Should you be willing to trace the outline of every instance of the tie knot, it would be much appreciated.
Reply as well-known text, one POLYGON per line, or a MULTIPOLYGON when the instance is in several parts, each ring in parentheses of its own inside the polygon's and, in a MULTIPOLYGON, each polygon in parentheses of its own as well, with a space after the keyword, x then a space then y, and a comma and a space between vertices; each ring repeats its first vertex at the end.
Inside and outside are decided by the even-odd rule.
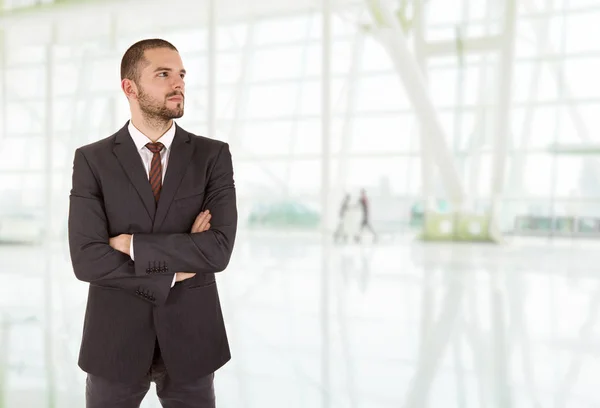
POLYGON ((154 143, 147 143, 146 146, 151 152, 155 154, 160 152, 164 146, 162 143, 158 142, 154 143))

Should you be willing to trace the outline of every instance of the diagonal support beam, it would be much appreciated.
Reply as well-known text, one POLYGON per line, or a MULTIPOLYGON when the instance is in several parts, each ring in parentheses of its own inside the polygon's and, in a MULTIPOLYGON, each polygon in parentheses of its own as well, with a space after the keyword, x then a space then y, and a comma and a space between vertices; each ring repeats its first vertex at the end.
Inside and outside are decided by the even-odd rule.
POLYGON ((367 0, 367 6, 376 24, 372 29, 372 33, 380 42, 389 54, 402 82, 423 130, 422 135, 428 140, 422 145, 429 148, 434 161, 439 168, 439 172, 446 190, 446 194, 457 209, 462 209, 466 198, 465 190, 460 178, 451 152, 448 147, 441 122, 431 99, 417 61, 415 57, 410 51, 407 40, 401 26, 385 0, 367 0))

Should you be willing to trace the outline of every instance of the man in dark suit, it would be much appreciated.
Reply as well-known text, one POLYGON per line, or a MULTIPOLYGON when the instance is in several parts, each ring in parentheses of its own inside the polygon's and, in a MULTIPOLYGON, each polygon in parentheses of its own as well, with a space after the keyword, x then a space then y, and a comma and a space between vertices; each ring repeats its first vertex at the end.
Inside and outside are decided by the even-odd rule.
POLYGON ((233 249, 237 226, 237 211, 232 162, 228 144, 189 133, 172 121, 183 116, 185 92, 184 83, 185 72, 178 50, 171 44, 161 39, 149 39, 133 44, 123 56, 121 67, 121 87, 130 104, 131 120, 112 136, 79 148, 75 152, 68 224, 70 252, 75 275, 81 281, 90 282, 78 365, 88 374, 86 384, 86 407, 91 408, 128 408, 139 407, 153 380, 156 384, 157 394, 164 408, 206 408, 215 406, 213 373, 231 358, 214 274, 223 271, 228 265, 233 249))

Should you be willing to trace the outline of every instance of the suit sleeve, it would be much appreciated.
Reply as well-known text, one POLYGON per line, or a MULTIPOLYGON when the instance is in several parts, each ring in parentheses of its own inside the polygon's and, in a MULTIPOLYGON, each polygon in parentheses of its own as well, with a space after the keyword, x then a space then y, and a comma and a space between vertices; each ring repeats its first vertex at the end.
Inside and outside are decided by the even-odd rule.
POLYGON ((82 150, 76 149, 74 159, 68 223, 68 235, 71 260, 75 275, 79 280, 95 284, 120 288, 155 304, 165 303, 174 274, 151 274, 135 268, 135 264, 128 255, 114 249, 109 244, 108 223, 104 207, 101 188, 82 150))
POLYGON ((212 214, 210 230, 199 233, 185 233, 159 234, 136 233, 134 243, 137 274, 143 274, 146 269, 158 265, 157 269, 159 274, 178 272, 209 273, 221 272, 226 269, 231 257, 235 241, 238 219, 231 153, 228 144, 224 143, 221 148, 216 158, 209 176, 205 192, 206 196, 203 209, 208 209, 212 214))

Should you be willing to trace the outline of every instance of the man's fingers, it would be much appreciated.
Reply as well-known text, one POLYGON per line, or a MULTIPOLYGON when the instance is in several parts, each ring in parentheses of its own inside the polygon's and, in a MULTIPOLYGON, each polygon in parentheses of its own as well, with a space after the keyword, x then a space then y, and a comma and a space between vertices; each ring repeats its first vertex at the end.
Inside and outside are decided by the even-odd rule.
POLYGON ((195 223, 197 226, 201 224, 204 219, 210 215, 210 211, 206 210, 204 210, 196 217, 196 221, 195 223))
POLYGON ((194 223, 192 227, 192 230, 198 230, 204 221, 207 217, 210 217, 210 213, 209 210, 204 210, 206 211, 201 212, 196 218, 194 223))
POLYGON ((201 222, 194 226, 192 232, 196 233, 198 232, 202 232, 206 230, 206 225, 208 224, 208 220, 207 219, 203 219, 201 222))
POLYGON ((201 220, 209 214, 209 212, 210 211, 206 210, 199 213, 196 218, 196 221, 200 221, 201 220))
POLYGON ((203 232, 207 230, 207 225, 210 225, 209 222, 212 216, 209 212, 206 213, 198 216, 192 228, 192 233, 194 233, 203 232))
POLYGON ((192 278, 196 275, 195 273, 185 272, 177 272, 176 275, 176 282, 178 282, 192 278))
POLYGON ((199 229, 200 232, 206 231, 208 229, 207 226, 211 224, 209 223, 212 215, 210 215, 206 217, 200 225, 198 229, 199 229))

